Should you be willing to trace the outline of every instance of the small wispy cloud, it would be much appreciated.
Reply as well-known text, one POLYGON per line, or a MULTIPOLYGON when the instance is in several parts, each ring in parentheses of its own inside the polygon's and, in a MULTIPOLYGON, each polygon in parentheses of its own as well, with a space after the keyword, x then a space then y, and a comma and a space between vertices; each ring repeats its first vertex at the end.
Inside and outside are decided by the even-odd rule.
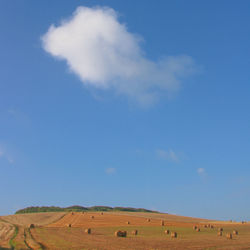
POLYGON ((17 111, 11 108, 9 110, 8 108, 8 113, 15 116, 17 115, 17 111))
POLYGON ((5 150, 4 150, 2 146, 0 148, 0 158, 2 158, 6 156, 5 150))
POLYGON ((12 158, 8 156, 7 159, 10 164, 13 164, 14 162, 13 158, 12 158))
POLYGON ((198 167, 197 172, 200 176, 204 176, 206 173, 205 169, 203 168, 199 168, 198 167))
POLYGON ((12 117, 15 121, 16 122, 18 122, 18 124, 21 124, 26 126, 30 124, 31 121, 28 115, 22 111, 17 108, 9 108, 7 111, 7 112, 11 118, 12 117))
POLYGON ((105 170, 106 174, 111 175, 116 173, 116 168, 108 168, 105 170))
POLYGON ((172 149, 166 150, 165 150, 160 149, 156 150, 156 155, 160 158, 171 161, 176 163, 180 162, 180 158, 172 149))
POLYGON ((143 39, 137 35, 129 32, 125 24, 119 22, 118 18, 119 14, 114 9, 106 7, 96 7, 90 8, 82 6, 77 8, 71 17, 63 21, 57 26, 52 24, 46 33, 42 37, 42 43, 44 50, 56 58, 62 60, 66 61, 71 72, 75 73, 86 87, 103 90, 111 90, 120 95, 124 95, 142 104, 153 104, 160 96, 169 95, 178 91, 184 79, 188 76, 197 72, 197 68, 192 57, 187 55, 169 56, 161 55, 160 60, 152 60, 146 57, 144 52, 141 47, 140 43, 143 39))
POLYGON ((14 159, 10 156, 10 154, 5 151, 7 150, 4 150, 1 146, 0 151, 0 158, 7 160, 10 164, 14 163, 14 159))

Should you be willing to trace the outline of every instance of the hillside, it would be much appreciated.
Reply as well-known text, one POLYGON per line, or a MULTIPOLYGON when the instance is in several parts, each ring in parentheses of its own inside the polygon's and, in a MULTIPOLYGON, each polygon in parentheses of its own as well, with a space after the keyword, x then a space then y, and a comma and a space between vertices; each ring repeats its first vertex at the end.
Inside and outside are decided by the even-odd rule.
POLYGON ((33 223, 40 226, 52 223, 55 221, 56 221, 63 217, 66 214, 63 212, 52 212, 48 213, 44 212, 45 213, 26 214, 19 214, 4 216, 0 216, 0 220, 13 224, 13 225, 26 226, 33 223))

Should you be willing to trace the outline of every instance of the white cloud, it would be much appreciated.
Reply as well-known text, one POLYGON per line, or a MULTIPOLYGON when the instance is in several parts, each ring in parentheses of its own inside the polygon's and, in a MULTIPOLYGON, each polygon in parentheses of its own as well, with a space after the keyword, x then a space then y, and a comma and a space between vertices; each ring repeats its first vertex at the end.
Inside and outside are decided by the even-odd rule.
POLYGON ((204 168, 199 168, 198 167, 197 172, 199 175, 204 175, 206 172, 204 168))
POLYGON ((145 54, 140 47, 140 40, 139 36, 129 32, 124 24, 119 22, 117 13, 112 8, 97 7, 93 8, 83 7, 78 7, 71 18, 62 21, 59 26, 51 25, 48 31, 42 38, 43 48, 51 55, 61 60, 66 60, 69 67, 72 72, 79 76, 84 85, 95 89, 112 90, 119 94, 125 95, 143 104, 149 104, 157 100, 159 96, 177 91, 179 89, 182 79, 196 71, 193 59, 188 55, 162 57, 162 59, 157 61, 153 61, 146 58, 145 54))
POLYGON ((16 110, 12 109, 10 109, 9 108, 8 113, 12 115, 16 115, 16 110))
POLYGON ((6 152, 6 150, 1 147, 0 150, 0 158, 7 160, 10 164, 14 163, 14 161, 12 157, 6 152))
POLYGON ((115 173, 116 171, 116 169, 114 168, 107 168, 105 171, 106 173, 110 175, 115 173))
POLYGON ((14 162, 13 158, 9 157, 7 157, 8 162, 11 164, 15 163, 14 162))
POLYGON ((11 108, 7 110, 7 111, 10 116, 11 117, 15 119, 15 122, 19 122, 17 123, 24 125, 29 125, 30 123, 30 118, 26 115, 28 114, 26 114, 20 110, 15 108, 11 108))
POLYGON ((156 150, 156 152, 157 156, 163 159, 172 161, 178 163, 180 160, 176 153, 171 149, 169 150, 165 150, 160 149, 156 150))
POLYGON ((6 154, 4 149, 1 145, 0 148, 0 158, 3 157, 5 157, 6 154))

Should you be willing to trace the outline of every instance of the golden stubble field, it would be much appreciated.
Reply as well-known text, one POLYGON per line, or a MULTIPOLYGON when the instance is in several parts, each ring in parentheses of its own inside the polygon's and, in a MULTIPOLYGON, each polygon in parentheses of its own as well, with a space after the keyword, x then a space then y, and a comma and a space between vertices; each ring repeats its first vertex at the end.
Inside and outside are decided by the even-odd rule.
MULTIPOLYGON (((47 213, 16 215, 3 217, 0 218, 13 229, 15 226, 18 230, 16 235, 11 241, 11 246, 17 249, 250 249, 250 223, 239 223, 216 221, 164 214, 152 213, 130 213, 102 212, 89 213, 74 212, 72 213, 47 213), (113 234, 118 230, 127 231, 127 237, 117 237, 113 234), (177 238, 171 238, 171 232, 177 232, 177 238), (219 228, 223 228, 222 236, 217 235, 219 228), (85 232, 86 228, 91 228, 91 235, 85 232), (226 237, 227 233, 232 233, 232 240, 226 237), (198 232, 192 228, 196 226, 201 230, 198 232), (238 235, 233 235, 233 230, 238 230, 238 235), (138 231, 137 235, 132 234, 134 230, 138 231), (169 234, 164 233, 169 229, 169 234), (28 226, 34 224, 34 228, 28 226)), ((6 248, 6 238, 4 245, 0 238, 0 245, 6 248)))

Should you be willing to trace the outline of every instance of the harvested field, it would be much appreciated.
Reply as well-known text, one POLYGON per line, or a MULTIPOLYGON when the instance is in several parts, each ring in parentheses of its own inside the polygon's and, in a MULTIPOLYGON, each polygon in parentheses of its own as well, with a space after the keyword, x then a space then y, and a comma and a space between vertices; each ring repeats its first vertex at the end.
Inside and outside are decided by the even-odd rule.
POLYGON ((134 226, 157 226, 161 225, 161 219, 164 218, 164 226, 178 225, 183 226, 190 227, 194 221, 197 222, 199 221, 196 219, 184 219, 184 222, 180 220, 178 216, 173 216, 162 214, 152 215, 149 223, 145 218, 149 216, 148 213, 106 213, 102 215, 98 213, 91 213, 89 212, 84 214, 80 213, 76 213, 72 216, 71 213, 66 214, 63 218, 47 226, 52 227, 62 227, 68 225, 66 224, 71 224, 72 227, 109 227, 129 225, 133 227, 134 226), (94 215, 94 220, 90 218, 94 215))
POLYGON ((201 232, 198 237, 194 233, 193 229, 191 228, 169 227, 170 231, 178 232, 178 238, 171 238, 171 236, 164 233, 164 229, 160 226, 154 227, 148 227, 144 226, 136 228, 141 233, 135 236, 131 232, 131 226, 126 226, 124 227, 98 227, 92 230, 91 236, 84 233, 84 228, 62 228, 53 228, 47 227, 34 229, 33 234, 38 241, 43 242, 47 249, 127 249, 200 249, 209 248, 230 249, 242 249, 248 247, 250 243, 249 235, 250 227, 241 239, 239 237, 229 241, 226 236, 217 238, 217 232, 201 232), (115 237, 114 232, 118 230, 124 231, 128 232, 127 237, 115 237))
POLYGON ((40 225, 44 225, 49 224, 53 222, 58 220, 65 215, 65 213, 59 212, 50 212, 46 213, 40 213, 20 214, 4 216, 1 216, 0 219, 2 219, 12 224, 23 226, 27 226, 31 224, 40 225))
MULTIPOLYGON (((209 220, 164 214, 132 213, 120 212, 118 213, 106 213, 103 215, 96 213, 75 213, 73 217, 69 214, 65 215, 62 219, 41 229, 42 228, 33 231, 40 241, 44 241, 40 237, 47 234, 46 231, 54 230, 61 234, 66 233, 65 224, 71 223, 72 227, 68 233, 71 234, 80 245, 75 247, 80 247, 82 240, 87 248, 118 249, 192 249, 202 249, 205 247, 218 247, 228 249, 240 249, 240 246, 250 246, 250 224, 240 230, 246 234, 240 238, 235 238, 233 242, 229 243, 226 237, 226 233, 232 232, 240 227, 240 223, 229 224, 218 221, 214 228, 208 227, 204 228, 204 225, 213 224, 209 220), (128 232, 126 241, 114 238, 114 232, 119 230, 128 232), (82 231, 87 227, 93 228, 91 234, 93 241, 86 237, 80 241, 82 231), (223 226, 225 232, 225 236, 217 237, 217 229, 223 226), (171 232, 177 232, 178 237, 171 239, 171 234, 166 235, 165 230, 167 229, 171 232), (193 223, 202 228, 198 235, 193 229, 193 223), (131 232, 136 229, 141 233, 136 237, 131 232), (164 226, 161 226, 161 220, 164 220, 164 226), (91 220, 91 216, 95 216, 95 220, 91 220), (150 222, 146 219, 150 217, 150 222), (126 224, 128 220, 131 224, 126 224)), ((46 247, 51 248, 57 247, 54 245, 46 247)), ((77 243, 71 242, 72 246, 77 243)))
MULTIPOLYGON (((160 214, 136 213, 103 213, 105 214, 85 212, 87 213, 74 212, 74 214, 68 213, 64 216, 58 216, 59 219, 49 224, 36 220, 37 223, 26 219, 25 226, 19 226, 19 232, 13 241, 17 249, 82 249, 175 249, 247 249, 250 245, 250 224, 228 223, 219 222, 213 223, 207 220, 183 217, 183 221, 177 216, 160 214), (127 231, 127 237, 115 237, 115 231, 127 231), (234 229, 238 231, 240 235, 233 235, 233 239, 227 240, 226 234, 233 234, 234 229), (223 233, 221 237, 217 237, 218 229, 223 227, 223 233), (201 229, 198 234, 193 228, 194 224, 201 229), (172 238, 170 234, 174 232, 177 232, 177 238, 172 238), (29 228, 28 224, 36 224, 35 228, 29 228), (206 224, 214 225, 214 228, 203 226, 206 224), (86 233, 85 229, 91 229, 91 234, 86 233), (164 220, 164 226, 161 226, 161 220, 164 220), (138 229, 138 236, 133 232, 138 229), (167 235, 165 230, 170 230, 167 235), (93 215, 95 219, 90 219, 93 215), (150 217, 150 222, 146 219, 150 217), (131 224, 126 224, 128 220, 131 224), (67 226, 71 223, 71 227, 67 226)), ((41 214, 37 214, 38 218, 41 218, 41 214)))
POLYGON ((159 220, 158 221, 162 220, 166 222, 167 221, 171 222, 172 221, 176 223, 176 222, 187 223, 196 223, 196 222, 200 223, 204 223, 204 224, 209 222, 210 221, 206 219, 187 217, 183 216, 175 215, 160 213, 147 213, 139 212, 141 213, 135 212, 115 212, 117 213, 111 212, 107 212, 104 214, 115 214, 131 216, 135 217, 140 217, 145 218, 150 220, 155 219, 159 220))

